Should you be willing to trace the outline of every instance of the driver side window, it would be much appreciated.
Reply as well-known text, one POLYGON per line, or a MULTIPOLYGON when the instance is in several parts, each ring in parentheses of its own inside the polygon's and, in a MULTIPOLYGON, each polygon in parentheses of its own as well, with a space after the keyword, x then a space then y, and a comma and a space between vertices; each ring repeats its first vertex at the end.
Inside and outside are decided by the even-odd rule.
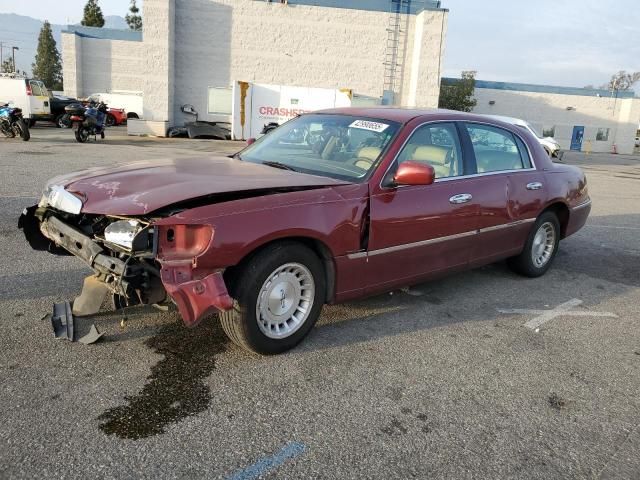
POLYGON ((426 124, 415 130, 398 156, 398 164, 407 161, 414 161, 429 164, 435 169, 436 179, 441 178, 460 176, 463 172, 460 142, 455 125, 451 123, 426 124))

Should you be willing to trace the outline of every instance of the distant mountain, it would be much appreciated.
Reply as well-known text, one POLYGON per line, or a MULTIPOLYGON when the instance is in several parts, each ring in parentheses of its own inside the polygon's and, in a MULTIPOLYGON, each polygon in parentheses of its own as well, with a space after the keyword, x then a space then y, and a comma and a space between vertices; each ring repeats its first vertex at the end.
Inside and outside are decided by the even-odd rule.
POLYGON ((118 16, 105 16, 105 24, 104 28, 119 29, 130 29, 124 17, 118 16))
MULTIPOLYGON (((3 45, 3 58, 6 59, 11 53, 11 47, 15 46, 21 49, 16 52, 16 61, 18 69, 30 73, 32 64, 35 60, 38 36, 43 23, 42 21, 31 17, 13 14, 0 13, 0 41, 3 45)), ((123 29, 127 29, 128 27, 124 18, 119 16, 105 16, 105 28, 123 29)), ((52 29, 58 48, 61 54, 61 31, 66 29, 67 25, 62 25, 52 24, 52 29)))

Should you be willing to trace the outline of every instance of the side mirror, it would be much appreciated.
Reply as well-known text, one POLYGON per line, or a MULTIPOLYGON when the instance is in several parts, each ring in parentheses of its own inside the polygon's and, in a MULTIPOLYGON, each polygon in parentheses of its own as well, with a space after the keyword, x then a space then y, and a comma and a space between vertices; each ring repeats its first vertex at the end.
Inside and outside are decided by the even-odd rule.
POLYGON ((398 169, 394 177, 394 183, 396 186, 405 185, 429 185, 433 183, 435 179, 435 171, 432 166, 422 162, 412 161, 405 161, 399 165, 398 169))
POLYGON ((249 146, 253 144, 254 142, 255 144, 256 139, 254 138, 249 138, 247 141, 247 145, 249 146))

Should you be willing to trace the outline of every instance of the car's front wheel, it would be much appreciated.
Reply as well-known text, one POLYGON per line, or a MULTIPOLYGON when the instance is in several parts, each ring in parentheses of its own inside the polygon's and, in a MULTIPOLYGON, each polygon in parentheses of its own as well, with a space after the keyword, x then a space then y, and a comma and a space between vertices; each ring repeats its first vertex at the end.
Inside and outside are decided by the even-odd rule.
POLYGON ((293 348, 307 335, 319 317, 324 302, 326 289, 323 266, 317 255, 309 248, 301 244, 290 242, 282 242, 267 247, 249 260, 233 281, 232 294, 235 298, 234 306, 231 310, 221 313, 220 318, 223 329, 232 341, 242 347, 259 354, 277 354, 293 348))
POLYGON ((557 252, 560 238, 560 224, 557 216, 552 212, 545 212, 538 217, 531 230, 521 254, 515 257, 510 258, 508 262, 510 267, 516 272, 529 277, 538 277, 544 274, 549 269, 554 258, 557 252))

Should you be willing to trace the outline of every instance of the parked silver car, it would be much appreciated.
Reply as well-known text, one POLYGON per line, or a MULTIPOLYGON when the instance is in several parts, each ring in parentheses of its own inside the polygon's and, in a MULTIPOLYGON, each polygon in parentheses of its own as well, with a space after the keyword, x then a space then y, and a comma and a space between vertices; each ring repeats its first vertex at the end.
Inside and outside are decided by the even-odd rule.
POLYGON ((562 158, 563 152, 558 142, 552 137, 544 137, 526 121, 518 118, 495 115, 485 115, 487 116, 508 123, 512 124, 527 130, 535 136, 551 158, 562 158))

